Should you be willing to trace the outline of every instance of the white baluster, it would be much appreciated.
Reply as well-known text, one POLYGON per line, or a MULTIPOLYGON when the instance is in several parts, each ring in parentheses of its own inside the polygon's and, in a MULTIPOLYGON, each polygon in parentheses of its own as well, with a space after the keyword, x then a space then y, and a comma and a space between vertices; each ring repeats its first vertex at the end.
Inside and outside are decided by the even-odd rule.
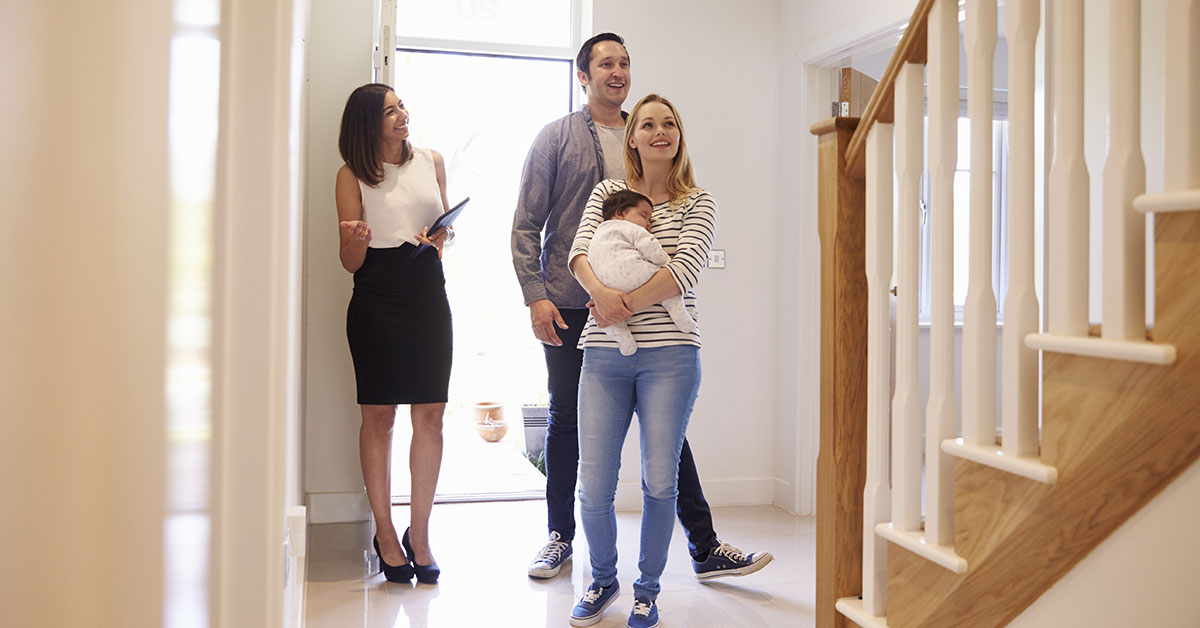
POLYGON ((1200 0, 1171 0, 1167 7, 1166 34, 1166 56, 1165 135, 1164 190, 1170 192, 1200 189, 1200 0))
POLYGON ((892 404, 892 522, 894 527, 907 531, 919 531, 921 526, 921 446, 922 418, 918 385, 918 269, 920 182, 923 169, 923 65, 905 64, 898 74, 895 89, 896 172, 899 186, 899 246, 897 264, 896 386, 892 404))
POLYGON ((889 407, 891 363, 890 350, 890 283, 892 272, 893 165, 892 161, 893 125, 876 123, 868 134, 866 160, 866 263, 868 290, 867 455, 867 463, 864 493, 863 558, 863 608, 873 616, 883 616, 885 612, 886 590, 886 540, 875 534, 875 526, 890 518, 891 499, 888 475, 889 455, 889 407))
POLYGON ((964 310, 962 377, 962 430, 964 442, 971 445, 994 446, 996 426, 996 300, 992 285, 993 157, 993 70, 997 33, 997 0, 968 0, 965 42, 968 59, 968 97, 971 126, 970 231, 968 294, 964 310))
POLYGON ((1005 7, 1006 36, 1009 53, 1009 166, 1008 211, 1009 249, 1008 253, 1009 285, 1005 300, 1004 327, 1002 338, 1002 428, 1003 452, 1008 456, 1038 455, 1038 353, 1025 345, 1025 337, 1039 329, 1039 305, 1035 289, 1034 260, 1034 195, 1035 157, 1034 140, 1035 44, 1040 24, 1040 0, 1007 0, 1005 7))
POLYGON ((1053 85, 1054 95, 1055 154, 1050 171, 1048 217, 1048 329, 1051 334, 1086 336, 1089 322, 1088 301, 1089 267, 1089 178, 1084 153, 1084 0, 1058 0, 1053 4, 1056 8, 1056 48, 1053 85))
POLYGON ((957 160, 957 124, 959 96, 957 3, 953 0, 936 0, 929 16, 928 40, 929 64, 929 168, 932 181, 931 208, 932 246, 931 263, 932 285, 929 399, 926 411, 926 512, 925 535, 927 542, 939 545, 953 545, 953 458, 942 450, 941 441, 957 437, 958 421, 954 391, 954 310, 953 287, 954 257, 954 177, 957 160))
POLYGON ((1110 71, 1110 106, 1108 155, 1104 169, 1103 206, 1103 248, 1102 337, 1109 340, 1146 340, 1145 280, 1145 216, 1132 210, 1133 199, 1145 191, 1146 170, 1141 148, 1140 76, 1141 48, 1141 0, 1111 0, 1110 71))

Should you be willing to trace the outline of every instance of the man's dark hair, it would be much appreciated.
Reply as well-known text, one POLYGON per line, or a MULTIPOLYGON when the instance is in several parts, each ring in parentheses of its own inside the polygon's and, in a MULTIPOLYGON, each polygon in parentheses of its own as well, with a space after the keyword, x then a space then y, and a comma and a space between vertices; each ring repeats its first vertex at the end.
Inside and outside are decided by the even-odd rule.
POLYGON ((644 202, 653 207, 653 205, 648 197, 638 192, 626 189, 617 191, 610 195, 602 204, 602 215, 604 220, 609 220, 630 208, 644 202))
POLYGON ((590 61, 593 48, 596 44, 605 41, 614 41, 620 44, 624 47, 624 40, 619 36, 610 32, 604 32, 596 35, 584 42, 579 51, 576 58, 577 69, 581 71, 590 79, 590 61))

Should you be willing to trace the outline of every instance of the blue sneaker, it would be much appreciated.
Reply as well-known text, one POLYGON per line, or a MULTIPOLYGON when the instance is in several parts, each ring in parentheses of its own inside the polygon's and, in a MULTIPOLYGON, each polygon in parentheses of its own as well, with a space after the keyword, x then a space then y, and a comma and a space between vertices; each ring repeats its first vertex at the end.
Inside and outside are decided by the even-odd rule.
POLYGON ((718 547, 711 550, 708 557, 703 561, 691 561, 697 580, 704 580, 722 577, 741 576, 753 573, 763 568, 773 560, 773 556, 768 552, 761 552, 746 554, 737 548, 727 543, 721 542, 718 547))
POLYGON ((659 619, 658 608, 655 602, 641 598, 637 598, 635 602, 627 623, 627 628, 656 628, 659 624, 659 619))
POLYGON ((600 621, 605 610, 610 604, 618 598, 619 585, 615 580, 609 587, 602 587, 593 581, 581 599, 573 609, 569 621, 570 625, 578 627, 594 625, 600 621))
POLYGON ((572 547, 570 542, 563 541, 561 535, 555 531, 550 534, 548 543, 541 549, 528 568, 528 574, 532 577, 545 579, 557 576, 565 564, 570 560, 572 553, 572 547))

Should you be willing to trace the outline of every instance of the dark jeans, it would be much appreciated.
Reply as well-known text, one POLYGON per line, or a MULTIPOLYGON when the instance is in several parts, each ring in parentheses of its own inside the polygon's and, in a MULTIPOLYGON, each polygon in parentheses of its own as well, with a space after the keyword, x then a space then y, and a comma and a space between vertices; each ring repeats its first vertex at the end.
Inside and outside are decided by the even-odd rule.
MULTIPOLYGON (((560 313, 568 326, 567 330, 555 329, 563 343, 561 347, 543 345, 547 367, 550 404, 545 449, 547 481, 548 530, 558 532, 565 541, 573 540, 575 533, 574 503, 578 472, 579 450, 577 413, 578 391, 583 352, 577 345, 588 315, 587 309, 561 309, 560 313)), ((685 438, 680 457, 676 512, 688 538, 689 551, 693 557, 707 554, 717 543, 710 509, 703 495, 690 445, 685 438)))

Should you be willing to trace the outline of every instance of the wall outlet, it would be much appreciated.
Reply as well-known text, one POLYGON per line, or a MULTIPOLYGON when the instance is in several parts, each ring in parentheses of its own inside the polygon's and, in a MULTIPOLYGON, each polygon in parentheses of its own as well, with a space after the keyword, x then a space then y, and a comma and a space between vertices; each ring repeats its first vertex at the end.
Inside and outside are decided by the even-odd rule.
POLYGON ((725 266, 725 251, 722 249, 710 249, 708 257, 708 267, 714 269, 723 269, 725 266))

